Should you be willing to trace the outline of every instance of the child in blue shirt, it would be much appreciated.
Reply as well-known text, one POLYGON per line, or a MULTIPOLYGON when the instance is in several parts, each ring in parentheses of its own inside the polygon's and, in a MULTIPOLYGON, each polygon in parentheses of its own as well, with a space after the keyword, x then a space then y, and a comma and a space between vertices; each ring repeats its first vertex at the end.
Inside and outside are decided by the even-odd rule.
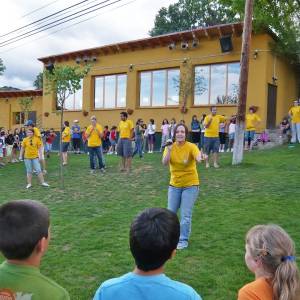
POLYGON ((131 225, 130 232, 130 249, 136 264, 134 270, 120 277, 108 280, 101 284, 94 297, 94 300, 154 300, 165 300, 169 299, 176 300, 201 300, 201 298, 193 288, 183 283, 171 279, 164 274, 164 266, 167 261, 175 256, 177 244, 178 244, 180 232, 180 227, 177 215, 167 209, 159 208, 151 208, 145 210, 135 218, 131 225))

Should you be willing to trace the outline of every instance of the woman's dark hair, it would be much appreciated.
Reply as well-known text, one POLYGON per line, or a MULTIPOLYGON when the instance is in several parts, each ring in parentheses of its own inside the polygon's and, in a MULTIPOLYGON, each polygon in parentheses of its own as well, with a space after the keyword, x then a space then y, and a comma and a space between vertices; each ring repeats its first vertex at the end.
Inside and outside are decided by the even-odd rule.
POLYGON ((69 127, 69 121, 64 121, 64 125, 68 127, 69 127))
POLYGON ((140 117, 136 122, 136 125, 139 125, 142 120, 140 117))
POLYGON ((28 258, 34 250, 37 244, 43 237, 48 238, 49 220, 49 213, 47 207, 39 202, 30 200, 20 200, 16 201, 12 201, 2 205, 0 208, 0 250, 7 259, 15 259, 20 260, 28 258))
POLYGON ((172 253, 175 249, 179 240, 180 230, 180 225, 176 214, 164 208, 150 208, 145 210, 135 218, 131 225, 130 232, 130 249, 135 261, 136 265, 140 270, 149 271, 157 269, 164 265, 167 260, 171 258, 172 253))
POLYGON ((175 142, 176 138, 176 132, 178 128, 179 127, 181 126, 185 128, 185 140, 187 140, 188 136, 188 129, 186 125, 182 123, 178 123, 178 125, 177 123, 174 129, 174 135, 173 139, 175 142))
POLYGON ((169 124, 169 121, 167 119, 163 119, 162 124, 162 125, 169 124), (165 123, 165 121, 166 121, 166 122, 165 123))
POLYGON ((153 124, 154 124, 154 119, 150 119, 150 123, 153 124))

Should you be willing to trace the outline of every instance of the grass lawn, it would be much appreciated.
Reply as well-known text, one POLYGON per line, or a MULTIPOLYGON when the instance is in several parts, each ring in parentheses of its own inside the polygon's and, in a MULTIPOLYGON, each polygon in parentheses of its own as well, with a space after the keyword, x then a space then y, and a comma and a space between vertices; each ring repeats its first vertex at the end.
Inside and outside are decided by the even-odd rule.
MULTIPOLYGON (((88 157, 71 155, 69 164, 65 169, 65 191, 60 190, 58 174, 58 158, 55 154, 48 161, 48 171, 47 180, 51 186, 49 189, 38 186, 34 178, 32 190, 25 190, 25 168, 23 163, 10 165, 0 171, 0 203, 15 199, 32 199, 41 201, 49 207, 51 214, 52 239, 49 250, 42 263, 41 269, 44 274, 52 278, 69 291, 72 299, 91 299, 100 283, 109 278, 118 276, 131 270, 135 266, 128 247, 128 234, 131 221, 137 213, 147 207, 166 207, 167 189, 169 177, 169 170, 161 165, 161 156, 157 154, 148 155, 142 160, 134 158, 132 174, 128 175, 118 173, 118 158, 114 156, 105 156, 108 168, 106 174, 89 175, 88 157)), ((299 234, 300 222, 300 147, 289 149, 285 146, 272 150, 246 153, 243 165, 235 167, 231 166, 231 154, 221 155, 221 168, 205 170, 204 164, 199 165, 201 184, 200 196, 194 210, 192 232, 189 249, 177 252, 177 257, 166 265, 166 274, 170 277, 188 284, 195 288, 206 300, 235 300, 238 289, 253 278, 244 265, 244 237, 247 230, 252 226, 259 223, 276 223, 284 227, 296 242, 296 246, 300 252, 300 238, 299 234)))

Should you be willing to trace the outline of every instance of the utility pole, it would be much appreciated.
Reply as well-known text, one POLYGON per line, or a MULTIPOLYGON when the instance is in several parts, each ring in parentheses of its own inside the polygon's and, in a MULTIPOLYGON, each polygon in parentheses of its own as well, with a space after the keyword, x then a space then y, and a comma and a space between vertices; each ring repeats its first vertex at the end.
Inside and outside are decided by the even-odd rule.
POLYGON ((241 163, 243 159, 244 134, 245 124, 246 105, 247 95, 248 78, 249 68, 249 60, 251 39, 252 29, 252 21, 254 0, 246 0, 245 7, 245 15, 244 22, 242 43, 241 62, 241 67, 239 81, 239 102, 237 115, 237 119, 234 144, 233 153, 232 164, 236 165, 241 163))

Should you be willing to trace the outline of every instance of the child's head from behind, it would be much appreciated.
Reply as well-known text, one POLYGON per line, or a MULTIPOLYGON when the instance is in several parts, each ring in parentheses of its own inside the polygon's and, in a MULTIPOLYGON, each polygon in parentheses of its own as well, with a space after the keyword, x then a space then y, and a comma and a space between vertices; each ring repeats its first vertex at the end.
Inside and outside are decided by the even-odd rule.
POLYGON ((49 216, 48 208, 36 201, 26 200, 20 200, 18 201, 11 201, 0 206, 0 250, 7 259, 16 260, 24 260, 30 257, 42 239, 44 242, 43 247, 46 243, 46 249, 48 244, 49 216))
POLYGON ((265 277, 272 279, 273 287, 274 299, 278 300, 281 299, 297 299, 292 297, 294 295, 299 287, 299 274, 296 262, 295 261, 295 248, 294 243, 287 233, 279 226, 270 224, 272 225, 258 225, 251 228, 246 235, 246 252, 245 259, 248 269, 254 273, 264 274, 265 277), (291 298, 279 298, 282 294, 290 295, 291 298))
POLYGON ((179 222, 176 214, 166 209, 160 208, 150 208, 145 210, 137 216, 131 224, 130 233, 130 248, 138 268, 143 271, 150 271, 155 270, 163 266, 167 260, 171 258, 174 251, 175 250, 179 240, 180 228, 179 222))

